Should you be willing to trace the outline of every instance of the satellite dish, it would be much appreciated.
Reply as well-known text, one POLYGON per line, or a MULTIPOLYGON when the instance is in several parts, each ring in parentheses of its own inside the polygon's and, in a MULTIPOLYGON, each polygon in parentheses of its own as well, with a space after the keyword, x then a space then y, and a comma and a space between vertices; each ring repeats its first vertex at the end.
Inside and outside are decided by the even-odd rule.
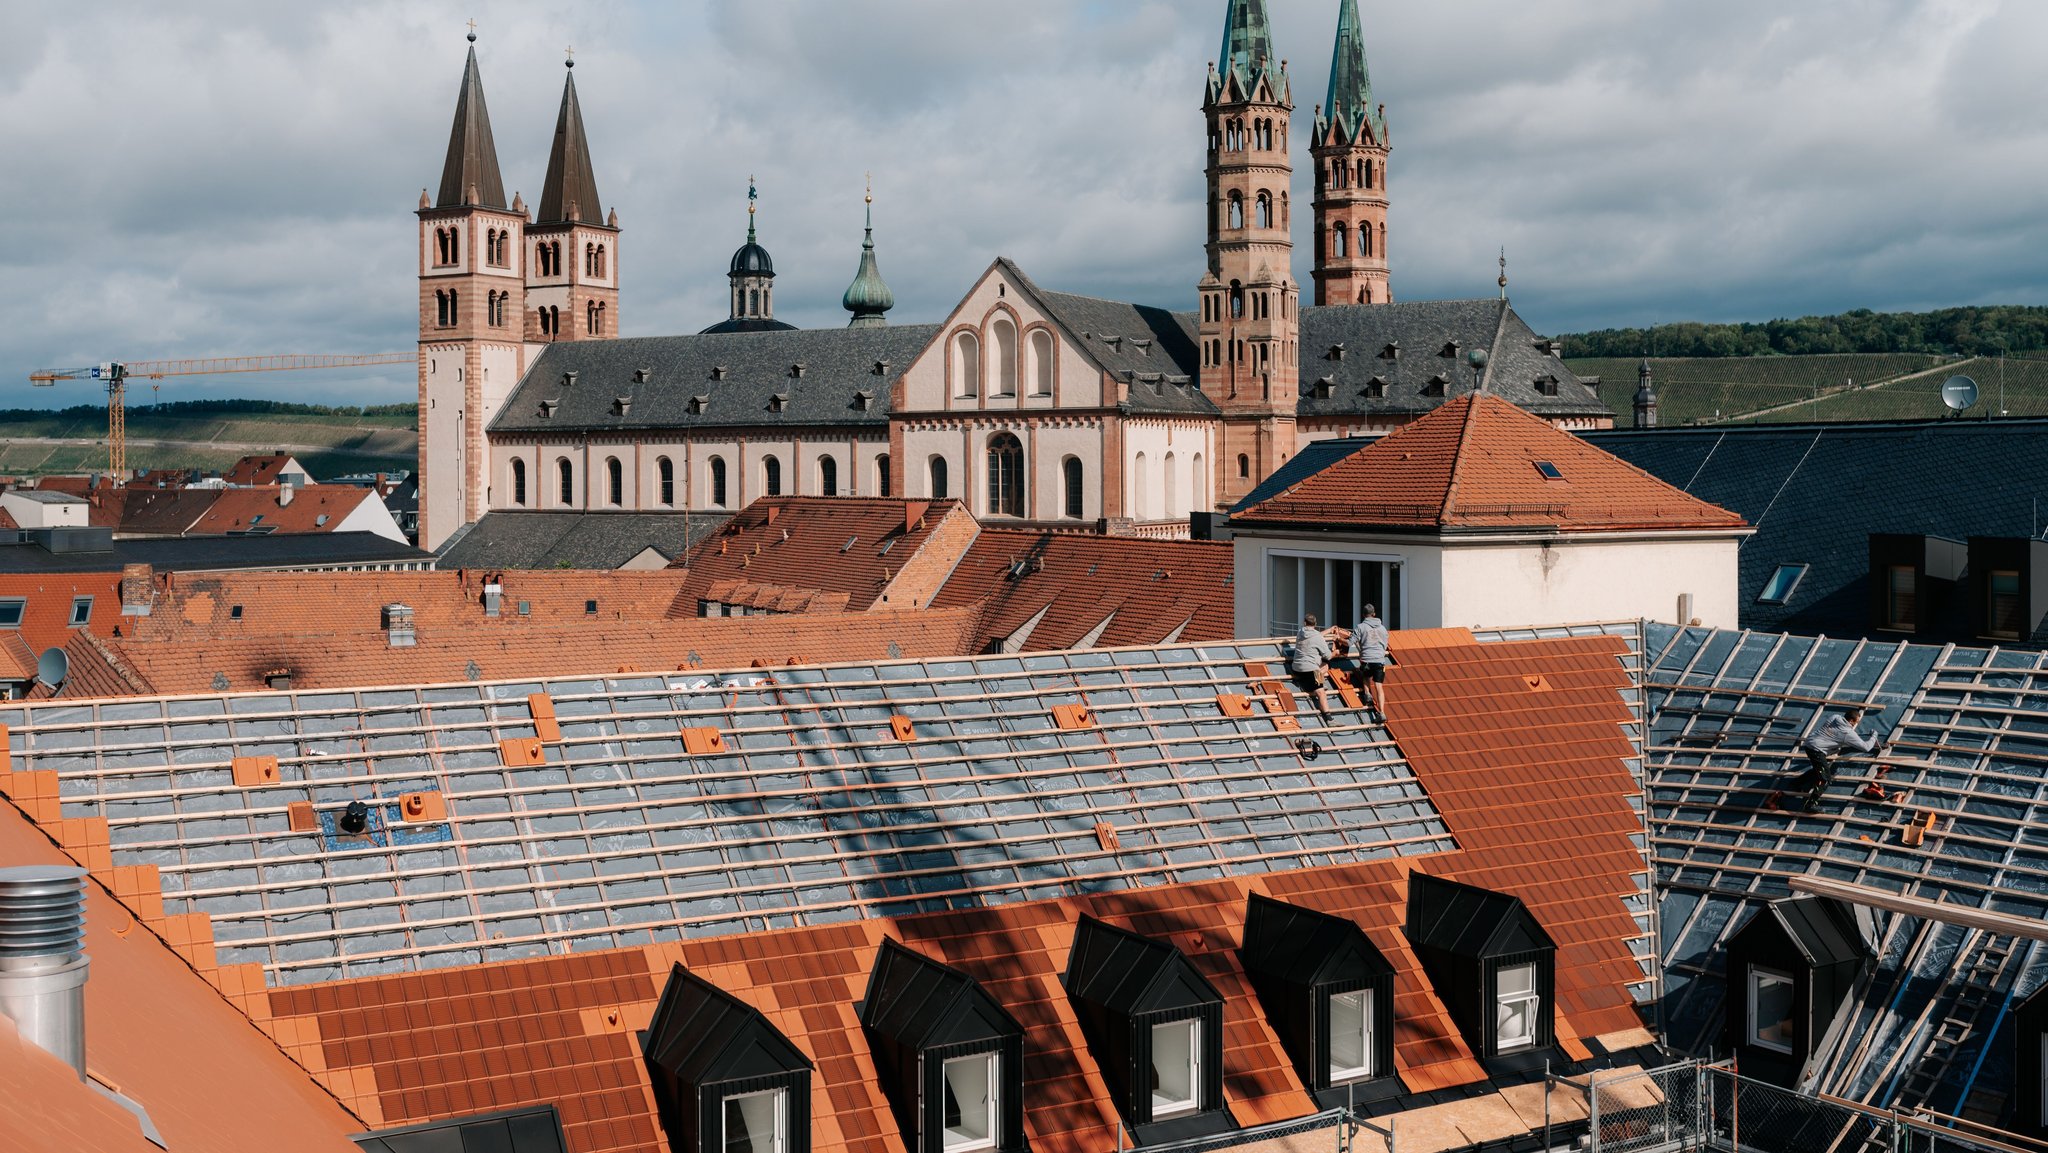
POLYGON ((39 681, 53 689, 59 688, 68 675, 68 656, 61 647, 53 647, 42 653, 38 660, 37 677, 39 681))
POLYGON ((1978 384, 1967 375, 1957 375, 1949 378, 1942 387, 1941 394, 1944 405, 1954 412, 1961 412, 1973 406, 1979 398, 1978 384))

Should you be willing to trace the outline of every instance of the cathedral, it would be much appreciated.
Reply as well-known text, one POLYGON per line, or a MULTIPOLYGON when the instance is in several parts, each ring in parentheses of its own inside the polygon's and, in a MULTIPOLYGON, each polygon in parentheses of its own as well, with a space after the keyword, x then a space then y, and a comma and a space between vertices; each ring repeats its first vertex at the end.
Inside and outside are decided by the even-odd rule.
POLYGON ((420 544, 433 549, 490 511, 731 511, 767 495, 958 497, 993 522, 1145 536, 1186 536, 1191 513, 1229 507, 1311 440, 1382 434, 1461 394, 1491 392, 1571 430, 1611 427, 1613 412, 1508 305, 1504 276, 1499 300, 1396 303, 1389 269, 1388 115, 1373 98, 1356 0, 1340 0, 1329 88, 1309 127, 1313 305, 1293 279, 1291 81, 1276 55, 1264 0, 1226 0, 1224 35, 1205 82, 1206 264, 1187 311, 1063 293, 1037 285, 1016 263, 998 256, 938 324, 891 324, 892 295, 879 269, 871 213, 840 329, 800 329, 774 319, 774 264, 752 228, 728 268, 730 316, 696 334, 618 338, 622 228, 601 201, 572 69, 566 80, 539 204, 506 201, 473 41, 465 64, 438 194, 419 200, 420 544))

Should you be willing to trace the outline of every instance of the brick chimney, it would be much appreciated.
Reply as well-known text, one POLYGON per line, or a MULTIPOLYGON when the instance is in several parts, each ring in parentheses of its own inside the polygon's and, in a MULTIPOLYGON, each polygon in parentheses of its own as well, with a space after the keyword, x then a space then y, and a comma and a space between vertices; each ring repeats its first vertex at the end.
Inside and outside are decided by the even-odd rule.
POLYGON ((148 563, 124 565, 119 586, 121 602, 121 616, 151 616, 155 597, 155 586, 153 570, 148 563))
POLYGON ((288 481, 281 481, 279 486, 278 501, 280 508, 291 505, 294 496, 294 485, 288 481))

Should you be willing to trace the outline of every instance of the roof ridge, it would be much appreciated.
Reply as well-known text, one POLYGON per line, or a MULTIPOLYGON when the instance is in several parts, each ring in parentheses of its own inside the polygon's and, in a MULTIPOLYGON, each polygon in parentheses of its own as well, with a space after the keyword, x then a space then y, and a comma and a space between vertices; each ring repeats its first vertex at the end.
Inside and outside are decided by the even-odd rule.
POLYGON ((1467 461, 1467 450, 1470 445, 1475 426, 1477 409, 1484 394, 1476 392, 1448 402, 1445 407, 1463 402, 1462 425, 1453 451, 1445 492, 1438 511, 1438 525, 1449 525, 1451 518, 1458 494, 1460 473, 1467 461))

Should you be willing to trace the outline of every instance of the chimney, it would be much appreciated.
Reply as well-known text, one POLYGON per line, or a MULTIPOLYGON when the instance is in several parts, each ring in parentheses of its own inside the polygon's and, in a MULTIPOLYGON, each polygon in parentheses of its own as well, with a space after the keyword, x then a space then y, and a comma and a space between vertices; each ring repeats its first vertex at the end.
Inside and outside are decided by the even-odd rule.
POLYGON ((489 617, 497 617, 501 615, 503 585, 496 580, 491 580, 483 586, 482 601, 485 615, 489 617))
POLYGON ((147 616, 151 614, 155 597, 153 570, 149 564, 128 564, 123 566, 119 587, 122 616, 147 616))
POLYGON ((291 505, 294 494, 294 486, 289 480, 280 482, 278 496, 279 507, 285 507, 291 505))
POLYGON ((383 606, 383 625, 388 635, 389 648, 413 647, 416 643, 413 611, 409 606, 394 603, 383 606))
POLYGON ((0 1012, 14 1021, 21 1036, 69 1063, 82 1081, 86 1078, 84 992, 90 961, 84 952, 85 869, 67 866, 0 866, 0 1012))

